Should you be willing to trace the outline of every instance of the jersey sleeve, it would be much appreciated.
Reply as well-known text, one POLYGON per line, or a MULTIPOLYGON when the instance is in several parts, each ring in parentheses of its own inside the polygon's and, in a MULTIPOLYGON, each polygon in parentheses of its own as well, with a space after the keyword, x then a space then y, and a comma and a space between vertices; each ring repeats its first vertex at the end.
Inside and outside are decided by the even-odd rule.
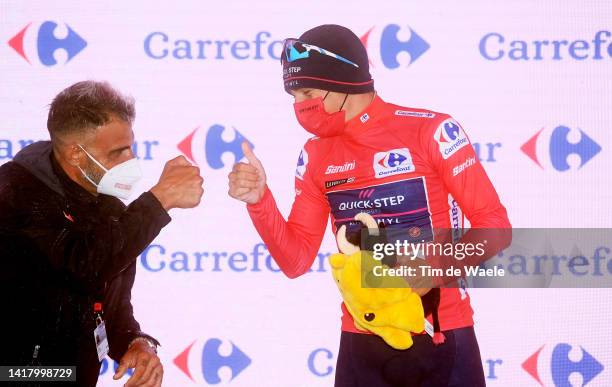
MULTIPOLYGON (((457 267, 475 265, 479 265, 505 248, 510 244, 512 237, 511 227, 505 207, 501 203, 497 193, 478 158, 466 134, 460 125, 452 117, 444 116, 442 120, 428 129, 422 139, 437 172, 443 181, 446 188, 456 201, 470 222, 471 228, 461 236, 460 243, 475 244, 485 242, 484 253, 480 255, 475 254, 460 260, 456 259, 452 256, 445 256, 431 257, 430 262, 440 268, 457 267)), ((455 281, 455 277, 441 277, 434 280, 439 281, 438 286, 455 281)))
POLYGON ((441 120, 428 127, 422 139, 425 143, 423 145, 427 151, 434 166, 449 191, 469 220, 472 228, 487 228, 492 229, 509 228, 510 224, 505 207, 501 203, 497 193, 478 158, 465 132, 458 122, 451 117, 443 115, 441 120))
POLYGON ((256 229, 283 273, 290 278, 295 278, 307 272, 310 268, 318 252, 326 227, 330 211, 328 202, 321 191, 315 184, 313 178, 316 169, 313 164, 309 162, 308 142, 300 154, 296 170, 295 187, 295 199, 289 216, 286 221, 278 208, 271 192, 267 186, 263 197, 257 204, 247 205, 249 214, 256 229))

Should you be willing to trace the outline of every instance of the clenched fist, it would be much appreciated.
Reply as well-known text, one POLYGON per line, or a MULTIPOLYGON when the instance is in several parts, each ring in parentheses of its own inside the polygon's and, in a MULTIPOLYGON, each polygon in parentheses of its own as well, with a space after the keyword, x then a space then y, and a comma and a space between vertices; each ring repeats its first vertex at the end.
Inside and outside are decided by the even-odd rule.
POLYGON ((247 142, 242 142, 242 149, 247 159, 248 163, 239 163, 235 164, 229 176, 229 195, 234 198, 249 204, 255 204, 260 201, 264 194, 266 185, 266 175, 263 167, 261 163, 254 154, 252 150, 247 142))
POLYGON ((192 208, 198 205, 204 192, 203 187, 203 179, 200 175, 200 171, 198 167, 194 166, 183 156, 179 156, 166 163, 158 183, 150 190, 160 202, 166 211, 172 208, 192 208))

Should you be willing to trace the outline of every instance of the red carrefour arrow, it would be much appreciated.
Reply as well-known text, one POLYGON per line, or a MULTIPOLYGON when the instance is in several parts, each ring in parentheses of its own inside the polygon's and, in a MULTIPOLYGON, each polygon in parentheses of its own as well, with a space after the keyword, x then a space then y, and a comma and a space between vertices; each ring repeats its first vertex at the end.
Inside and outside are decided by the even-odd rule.
POLYGON ((542 346, 532 355, 526 360, 522 364, 522 368, 534 378, 539 384, 543 386, 543 384, 539 376, 537 368, 539 355, 544 346, 542 346))
POLYGON ((533 136, 526 142, 522 145, 520 149, 539 166, 540 166, 540 168, 544 169, 540 163, 537 158, 536 152, 536 148, 537 140, 540 134, 544 129, 544 127, 533 136))
POLYGON ((439 142, 447 143, 449 142, 445 139, 444 134, 445 129, 443 128, 440 132, 439 142))
POLYGON ((192 151, 192 140, 195 134, 198 130, 199 126, 193 130, 191 134, 190 134, 177 145, 178 149, 192 162, 195 164, 196 162, 193 156, 192 151))
MULTIPOLYGON (((366 49, 367 51, 368 47, 368 42, 369 36, 372 31, 374 27, 371 27, 363 36, 362 35, 360 39, 363 45, 366 49)), ((373 67, 374 67, 372 62, 369 58, 369 54, 368 56, 368 58, 369 64, 373 67)))
POLYGON ((194 341, 180 354, 173 360, 174 364, 182 371, 193 381, 195 382, 195 381, 190 373, 188 365, 189 354, 191 349, 195 343, 197 341, 194 341))
POLYGON ((12 48, 22 57, 29 63, 31 63, 30 62, 26 56, 24 51, 23 44, 24 36, 26 31, 31 24, 32 23, 28 23, 21 31, 8 41, 9 46, 12 48))

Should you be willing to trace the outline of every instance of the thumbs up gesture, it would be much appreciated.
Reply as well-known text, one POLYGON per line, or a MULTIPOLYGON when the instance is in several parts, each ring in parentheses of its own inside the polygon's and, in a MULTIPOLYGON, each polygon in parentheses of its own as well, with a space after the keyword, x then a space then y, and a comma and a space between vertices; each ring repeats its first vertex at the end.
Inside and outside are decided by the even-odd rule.
POLYGON ((264 195, 266 184, 266 176, 265 171, 261 163, 254 153, 249 144, 246 141, 242 143, 242 148, 248 163, 242 162, 235 164, 228 176, 229 180, 229 195, 234 198, 249 204, 255 204, 259 202, 264 195))

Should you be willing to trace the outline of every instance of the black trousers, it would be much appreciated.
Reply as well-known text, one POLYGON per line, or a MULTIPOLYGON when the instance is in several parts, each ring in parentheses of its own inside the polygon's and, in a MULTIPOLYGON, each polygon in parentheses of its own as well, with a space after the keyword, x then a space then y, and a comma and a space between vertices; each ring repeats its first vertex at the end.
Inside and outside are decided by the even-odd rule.
POLYGON ((484 374, 478 345, 473 327, 444 331, 446 342, 437 346, 433 344, 431 337, 427 335, 413 336, 414 343, 412 347, 406 350, 397 350, 389 346, 378 336, 346 332, 342 332, 336 370, 335 387, 476 387, 485 386, 484 374))

